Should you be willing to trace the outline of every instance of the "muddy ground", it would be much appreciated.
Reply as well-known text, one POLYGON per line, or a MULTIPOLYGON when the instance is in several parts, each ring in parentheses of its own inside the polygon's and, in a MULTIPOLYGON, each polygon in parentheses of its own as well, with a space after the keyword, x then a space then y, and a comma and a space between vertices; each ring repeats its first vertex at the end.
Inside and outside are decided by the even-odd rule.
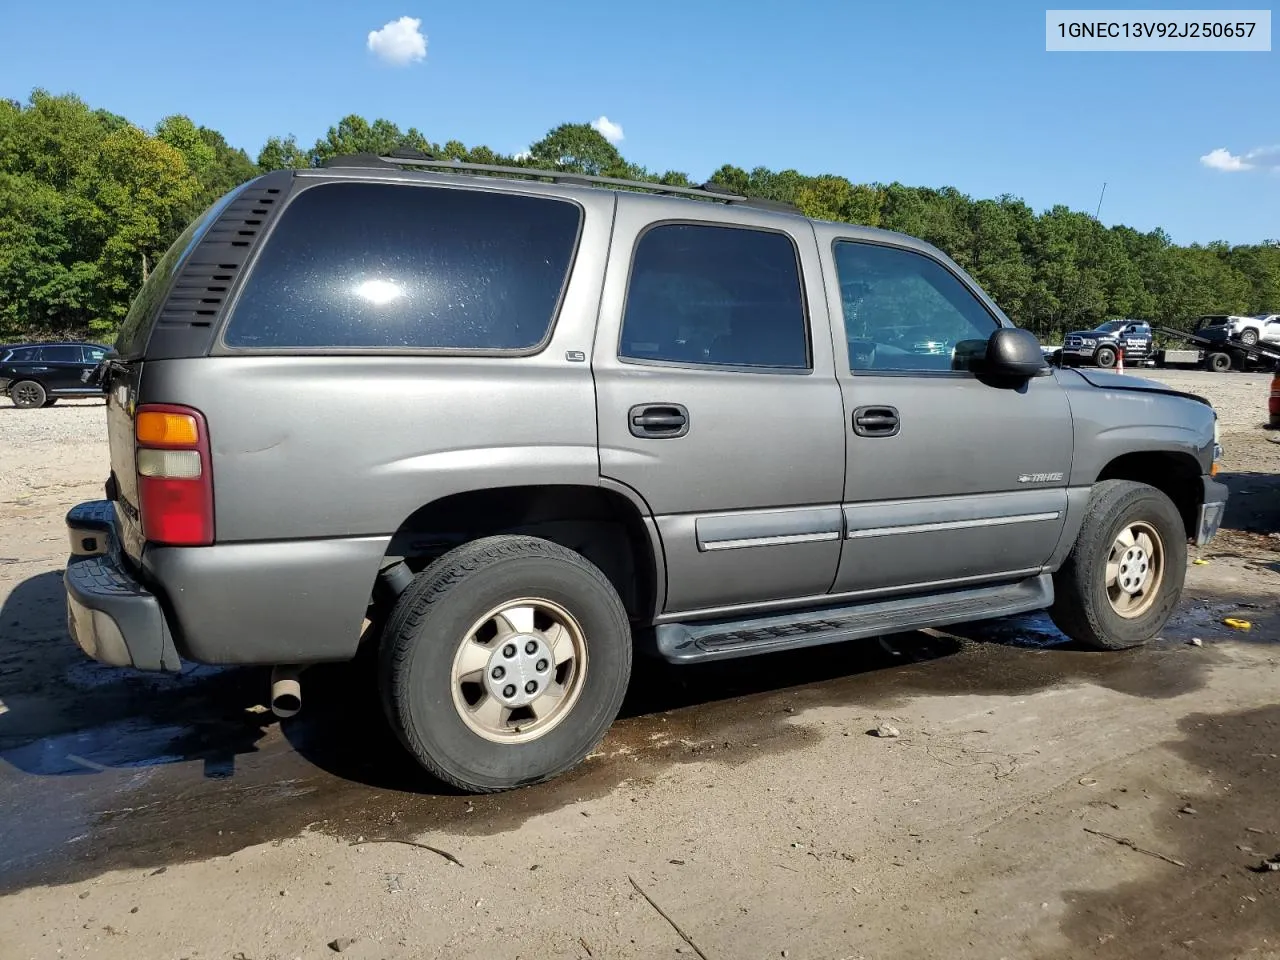
POLYGON ((65 637, 60 576, 66 552, 62 515, 73 502, 99 495, 106 462, 101 406, 78 402, 31 413, 0 407, 0 957, 288 958, 354 957, 543 957, 872 958, 1280 957, 1280 873, 1251 871, 1280 847, 1280 446, 1262 426, 1267 376, 1161 373, 1160 379, 1209 396, 1220 407, 1233 496, 1226 529, 1189 570, 1186 599, 1162 639, 1143 650, 1107 655, 1072 649, 1042 615, 690 669, 641 664, 623 717, 584 767, 553 784, 475 800, 441 791, 403 757, 354 667, 331 667, 307 675, 305 713, 281 724, 263 710, 268 681, 263 671, 195 669, 173 678, 114 670, 88 662, 65 637), (901 729, 897 740, 866 735, 880 721, 901 729), (1253 623, 1246 633, 1222 624, 1232 614, 1253 623))

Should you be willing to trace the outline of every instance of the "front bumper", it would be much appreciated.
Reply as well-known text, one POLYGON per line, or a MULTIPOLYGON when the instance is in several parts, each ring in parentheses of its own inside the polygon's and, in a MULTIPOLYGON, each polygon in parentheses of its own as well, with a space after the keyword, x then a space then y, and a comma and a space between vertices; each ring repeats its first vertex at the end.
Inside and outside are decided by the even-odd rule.
POLYGON ((80 504, 69 512, 66 519, 72 552, 64 577, 67 600, 68 631, 85 654, 109 665, 149 670, 180 671, 180 661, 166 617, 157 596, 140 583, 121 554, 115 532, 114 506, 108 501, 93 501, 80 504))
POLYGON ((1204 546, 1216 535, 1222 522, 1229 493, 1227 486, 1209 477, 1203 477, 1204 495, 1198 517, 1195 542, 1197 546, 1204 546))

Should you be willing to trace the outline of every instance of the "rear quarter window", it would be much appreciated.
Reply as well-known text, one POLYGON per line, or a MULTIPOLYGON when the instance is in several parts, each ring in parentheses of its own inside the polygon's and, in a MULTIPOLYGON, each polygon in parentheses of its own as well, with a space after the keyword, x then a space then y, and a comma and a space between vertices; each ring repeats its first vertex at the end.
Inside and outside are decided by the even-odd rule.
POLYGON ((283 212, 251 272, 222 336, 226 347, 246 349, 396 349, 454 351, 531 351, 548 338, 575 251, 582 215, 578 205, 560 199, 459 188, 385 184, 339 183, 315 186, 299 194, 283 212))

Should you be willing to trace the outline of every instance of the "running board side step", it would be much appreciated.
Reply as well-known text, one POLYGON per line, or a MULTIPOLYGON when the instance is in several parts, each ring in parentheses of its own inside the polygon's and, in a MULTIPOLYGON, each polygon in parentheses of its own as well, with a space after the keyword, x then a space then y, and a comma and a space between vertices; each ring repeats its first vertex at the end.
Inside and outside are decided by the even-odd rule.
POLYGON ((1051 575, 1045 574, 1013 583, 910 598, 897 598, 747 619, 660 624, 655 629, 658 652, 667 662, 685 663, 727 659, 838 642, 955 623, 996 618, 1048 608, 1054 599, 1051 575))

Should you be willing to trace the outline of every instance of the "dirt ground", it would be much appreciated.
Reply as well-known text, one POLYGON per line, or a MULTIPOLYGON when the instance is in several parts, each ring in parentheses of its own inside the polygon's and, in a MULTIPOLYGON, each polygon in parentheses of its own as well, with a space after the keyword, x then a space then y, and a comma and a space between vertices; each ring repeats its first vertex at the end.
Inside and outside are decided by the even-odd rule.
POLYGON ((623 717, 583 768, 552 784, 474 800, 440 791, 404 758, 354 667, 319 668, 306 675, 304 714, 281 724, 265 712, 265 672, 198 668, 173 678, 115 670, 88 662, 66 637, 60 576, 67 552, 62 516, 72 503, 99 495, 107 464, 101 404, 78 403, 25 413, 0 404, 0 957, 322 959, 339 951, 353 958, 793 958, 797 960, 912 958, 1280 958, 1280 872, 1253 872, 1280 840, 1280 439, 1262 429, 1268 375, 1160 373, 1157 379, 1209 396, 1220 409, 1232 497, 1226 528, 1189 569, 1186 598, 1162 639, 1142 650, 1107 655, 1072 649, 1042 615, 701 667, 639 666, 623 717), (900 728, 896 740, 867 735, 881 721, 900 728), (1221 623, 1232 614, 1253 623, 1246 633, 1221 623))

